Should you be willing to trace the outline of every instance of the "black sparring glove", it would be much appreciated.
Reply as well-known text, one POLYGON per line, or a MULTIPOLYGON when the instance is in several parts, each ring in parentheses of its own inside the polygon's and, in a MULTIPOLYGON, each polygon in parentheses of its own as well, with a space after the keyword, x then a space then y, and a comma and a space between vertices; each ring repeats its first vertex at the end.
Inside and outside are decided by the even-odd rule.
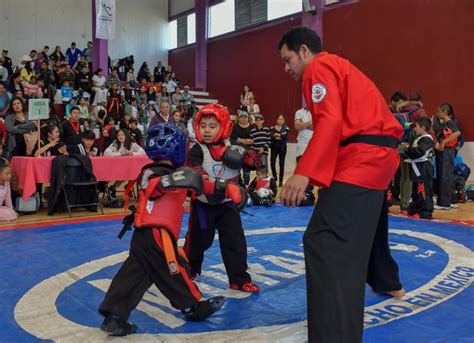
POLYGON ((222 160, 223 164, 231 169, 239 169, 242 167, 244 160, 246 152, 245 148, 241 146, 235 145, 229 145, 224 153, 222 157, 222 160))
POLYGON ((198 195, 202 194, 203 190, 203 182, 201 174, 197 171, 187 167, 185 167, 170 174, 161 177, 159 183, 160 191, 164 191, 174 189, 189 189, 194 191, 198 195))

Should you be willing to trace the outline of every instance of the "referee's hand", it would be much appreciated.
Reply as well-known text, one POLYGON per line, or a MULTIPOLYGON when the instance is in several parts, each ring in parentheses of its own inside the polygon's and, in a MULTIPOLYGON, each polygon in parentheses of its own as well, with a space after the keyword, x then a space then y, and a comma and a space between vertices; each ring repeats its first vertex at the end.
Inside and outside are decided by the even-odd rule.
POLYGON ((297 174, 295 174, 287 180, 283 188, 280 197, 280 203, 286 206, 299 206, 303 197, 305 193, 306 188, 309 183, 309 178, 305 176, 297 174))

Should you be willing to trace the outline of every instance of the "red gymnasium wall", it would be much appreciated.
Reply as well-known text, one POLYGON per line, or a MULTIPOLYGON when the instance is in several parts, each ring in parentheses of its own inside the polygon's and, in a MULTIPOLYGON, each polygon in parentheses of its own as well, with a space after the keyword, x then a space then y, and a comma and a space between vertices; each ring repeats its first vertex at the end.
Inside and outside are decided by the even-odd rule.
POLYGON ((175 71, 178 79, 182 85, 188 85, 193 88, 195 84, 195 45, 193 45, 173 50, 169 52, 168 64, 172 66, 172 70, 175 71))
POLYGON ((474 34, 474 0, 447 1, 443 0, 361 0, 360 2, 330 10, 324 13, 323 27, 324 33, 324 48, 349 59, 374 81, 388 101, 394 90, 400 89, 407 93, 415 89, 422 94, 426 110, 429 114, 434 114, 438 105, 443 102, 451 103, 460 119, 467 140, 474 141, 474 122, 472 115, 474 108, 474 47, 472 35, 474 34))

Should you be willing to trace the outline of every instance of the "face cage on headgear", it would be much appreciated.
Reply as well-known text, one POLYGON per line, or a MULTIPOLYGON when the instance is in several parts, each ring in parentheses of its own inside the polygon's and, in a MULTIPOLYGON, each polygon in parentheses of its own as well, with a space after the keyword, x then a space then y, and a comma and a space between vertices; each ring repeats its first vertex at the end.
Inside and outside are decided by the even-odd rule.
POLYGON ((230 114, 226 107, 219 104, 209 104, 202 107, 200 111, 196 115, 196 117, 193 126, 195 133, 196 138, 201 144, 203 141, 199 131, 201 119, 205 116, 214 116, 220 125, 220 130, 214 139, 212 143, 216 143, 222 139, 227 139, 230 137, 232 130, 232 123, 230 119, 230 114))
POLYGON ((176 126, 170 123, 162 123, 164 124, 159 124, 152 127, 148 130, 145 145, 145 151, 150 159, 155 160, 169 160, 177 167, 184 164, 186 156, 186 135, 176 126))

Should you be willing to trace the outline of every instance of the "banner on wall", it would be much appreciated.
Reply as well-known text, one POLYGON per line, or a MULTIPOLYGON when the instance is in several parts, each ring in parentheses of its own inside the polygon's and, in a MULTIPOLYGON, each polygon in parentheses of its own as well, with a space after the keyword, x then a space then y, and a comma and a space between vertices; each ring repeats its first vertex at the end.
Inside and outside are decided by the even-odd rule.
POLYGON ((115 39, 116 21, 116 15, 115 0, 96 0, 96 38, 101 39, 115 39))

